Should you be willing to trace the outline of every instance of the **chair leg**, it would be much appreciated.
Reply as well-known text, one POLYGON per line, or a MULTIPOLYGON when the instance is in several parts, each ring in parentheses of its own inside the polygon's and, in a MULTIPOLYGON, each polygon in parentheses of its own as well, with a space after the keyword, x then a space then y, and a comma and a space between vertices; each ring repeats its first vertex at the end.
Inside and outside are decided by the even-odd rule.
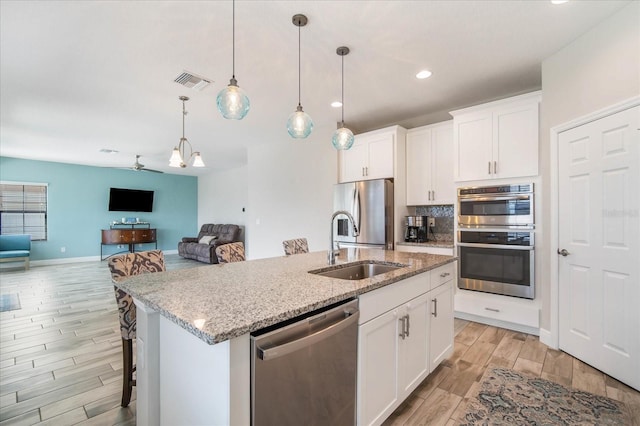
POLYGON ((134 369, 132 343, 134 342, 130 339, 122 339, 123 351, 123 385, 121 405, 123 407, 127 407, 131 401, 132 388, 135 383, 133 379, 133 373, 134 369))

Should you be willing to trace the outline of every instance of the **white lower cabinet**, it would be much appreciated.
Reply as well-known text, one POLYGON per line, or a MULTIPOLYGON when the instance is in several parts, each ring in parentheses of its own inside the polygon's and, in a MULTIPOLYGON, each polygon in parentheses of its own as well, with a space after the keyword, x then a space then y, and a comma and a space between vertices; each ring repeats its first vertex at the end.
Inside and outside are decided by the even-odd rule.
POLYGON ((428 294, 424 294, 406 303, 399 311, 398 334, 400 339, 399 350, 399 388, 402 395, 407 396, 416 388, 429 373, 428 329, 429 315, 429 299, 428 294))
POLYGON ((359 425, 380 424, 392 413, 398 400, 398 357, 399 353, 398 309, 394 309, 364 324, 359 327, 358 370, 358 398, 357 405, 359 425))
POLYGON ((453 353, 454 331, 454 291, 453 286, 454 280, 451 280, 430 292, 431 314, 429 332, 429 345, 430 359, 429 373, 433 372, 436 367, 453 353))
POLYGON ((358 386, 357 411, 358 425, 380 425, 407 398, 438 364, 451 355, 453 348, 453 290, 455 263, 450 263, 425 273, 417 275, 360 296, 360 315, 358 354, 358 386))

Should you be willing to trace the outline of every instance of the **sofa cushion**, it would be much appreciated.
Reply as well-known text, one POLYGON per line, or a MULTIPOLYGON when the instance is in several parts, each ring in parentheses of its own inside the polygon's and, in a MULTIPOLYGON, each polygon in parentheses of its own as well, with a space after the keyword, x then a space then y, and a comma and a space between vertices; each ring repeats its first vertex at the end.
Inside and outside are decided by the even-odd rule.
POLYGON ((31 239, 30 235, 26 234, 20 234, 16 235, 0 235, 0 251, 20 250, 24 250, 29 251, 31 248, 31 239))
POLYGON ((31 253, 27 250, 7 250, 3 251, 0 251, 0 258, 14 258, 29 257, 31 253))
POLYGON ((205 236, 201 237, 198 241, 199 244, 210 244, 213 240, 217 239, 217 236, 213 235, 215 236, 205 236))

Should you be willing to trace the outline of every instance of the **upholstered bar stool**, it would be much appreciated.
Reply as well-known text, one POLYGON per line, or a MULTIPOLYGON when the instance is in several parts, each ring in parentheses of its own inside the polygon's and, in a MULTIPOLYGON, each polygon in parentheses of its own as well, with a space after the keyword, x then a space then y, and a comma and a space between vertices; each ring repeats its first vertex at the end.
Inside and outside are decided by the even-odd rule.
MULTIPOLYGON (((133 377, 135 365, 133 358, 133 341, 136 336, 136 309, 132 297, 126 292, 114 286, 116 300, 118 307, 123 353, 123 385, 121 406, 125 407, 129 405, 131 397, 132 389, 137 383, 133 377)), ((145 273, 161 272, 166 270, 163 252, 159 250, 151 250, 153 251, 138 252, 112 257, 108 263, 111 274, 112 282, 117 283, 129 277, 145 273)))
POLYGON ((307 240, 306 238, 298 238, 296 239, 286 240, 282 243, 286 255, 298 254, 303 253, 308 253, 309 251, 307 240))
POLYGON ((228 263, 241 261, 245 261, 245 255, 244 244, 241 242, 234 242, 218 246, 215 250, 218 261, 218 263, 228 263))

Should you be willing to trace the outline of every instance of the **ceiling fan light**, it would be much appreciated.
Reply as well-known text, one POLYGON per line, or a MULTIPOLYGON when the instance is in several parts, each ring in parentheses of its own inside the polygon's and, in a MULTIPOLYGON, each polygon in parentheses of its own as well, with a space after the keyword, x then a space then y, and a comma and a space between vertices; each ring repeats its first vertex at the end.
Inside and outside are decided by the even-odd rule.
POLYGON ((335 149, 340 150, 348 150, 353 146, 354 142, 354 136, 352 131, 344 126, 344 122, 342 127, 338 128, 334 133, 332 139, 332 143, 335 149))
POLYGON ((194 152, 193 168, 194 167, 205 167, 205 165, 200 154, 200 152, 194 152))
POLYGON ((169 162, 169 166, 172 167, 181 167, 181 164, 183 164, 183 159, 178 148, 176 146, 172 152, 169 162))
POLYGON ((218 109, 224 118, 240 120, 246 116, 250 108, 250 103, 249 99, 243 90, 238 86, 235 78, 232 78, 229 85, 225 88, 221 90, 217 96, 217 105, 218 109))
POLYGON ((301 106, 299 105, 296 111, 291 114, 290 115, 287 121, 287 131, 291 137, 300 139, 308 137, 311 133, 313 129, 314 124, 312 118, 308 114, 304 112, 301 106))

